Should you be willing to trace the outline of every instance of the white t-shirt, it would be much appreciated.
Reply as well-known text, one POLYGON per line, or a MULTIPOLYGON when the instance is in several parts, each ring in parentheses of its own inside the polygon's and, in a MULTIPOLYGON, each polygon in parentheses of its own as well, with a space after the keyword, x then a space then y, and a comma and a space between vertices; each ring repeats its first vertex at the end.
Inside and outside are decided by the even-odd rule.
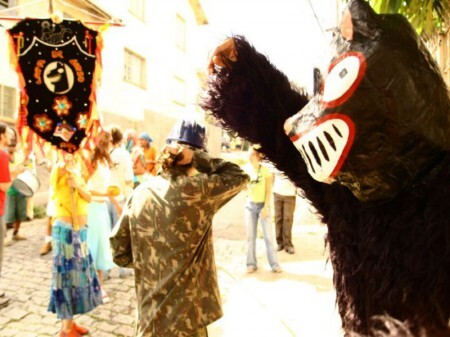
POLYGON ((131 156, 129 152, 123 147, 115 147, 110 151, 110 156, 113 163, 113 166, 111 170, 111 184, 120 188, 120 194, 116 198, 116 200, 121 201, 128 197, 132 190, 132 184, 134 176, 133 171, 133 165, 131 156), (129 183, 127 186, 127 182, 129 183))
MULTIPOLYGON (((98 161, 97 168, 87 182, 87 186, 88 190, 106 194, 108 186, 110 186, 111 172, 107 163, 98 161)), ((109 198, 105 196, 92 196, 92 201, 99 201, 97 202, 105 201, 109 198)))

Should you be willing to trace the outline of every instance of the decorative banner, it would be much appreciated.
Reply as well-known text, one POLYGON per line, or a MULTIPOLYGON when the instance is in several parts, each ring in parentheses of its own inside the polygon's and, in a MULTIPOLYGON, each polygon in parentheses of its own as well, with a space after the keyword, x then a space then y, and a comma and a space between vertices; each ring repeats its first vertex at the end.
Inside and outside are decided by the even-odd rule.
POLYGON ((11 38, 11 44, 13 51, 13 61, 19 76, 21 87, 21 101, 17 126, 19 133, 31 149, 36 135, 60 149, 72 154, 79 149, 87 136, 94 138, 98 131, 99 123, 95 105, 95 85, 101 69, 100 62, 101 39, 99 33, 84 26, 81 22, 64 20, 58 24, 54 23, 51 19, 24 19, 8 31, 11 38))

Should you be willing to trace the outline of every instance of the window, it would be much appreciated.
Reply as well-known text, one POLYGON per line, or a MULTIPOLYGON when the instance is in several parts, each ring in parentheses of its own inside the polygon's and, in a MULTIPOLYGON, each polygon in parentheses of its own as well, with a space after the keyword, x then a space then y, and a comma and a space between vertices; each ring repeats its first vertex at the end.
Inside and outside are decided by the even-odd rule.
POLYGON ((1 118, 10 119, 14 119, 16 110, 16 88, 0 85, 0 116, 1 118))
POLYGON ((130 0, 130 3, 129 10, 133 15, 142 20, 144 20, 145 16, 144 14, 145 14, 144 0, 130 0))
POLYGON ((176 45, 180 50, 185 51, 186 45, 186 23, 184 19, 184 18, 177 14, 176 18, 175 37, 175 41, 176 45))
POLYGON ((186 87, 185 82, 182 78, 175 76, 173 82, 172 89, 173 97, 173 101, 178 104, 184 106, 186 103, 186 87))
POLYGON ((129 50, 125 48, 124 63, 124 80, 128 82, 132 83, 144 89, 146 85, 146 62, 144 58, 129 50))

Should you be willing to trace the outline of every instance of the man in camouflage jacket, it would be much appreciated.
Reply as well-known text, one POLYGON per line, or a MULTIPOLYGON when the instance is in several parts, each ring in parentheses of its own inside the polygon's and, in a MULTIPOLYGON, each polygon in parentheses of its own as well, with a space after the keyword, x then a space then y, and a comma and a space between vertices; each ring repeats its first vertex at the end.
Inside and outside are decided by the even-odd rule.
POLYGON ((171 168, 166 168, 161 174, 140 185, 133 193, 111 238, 111 242, 115 263, 122 267, 134 268, 137 299, 137 315, 135 336, 176 337, 207 336, 206 326, 220 318, 222 314, 214 256, 212 233, 212 220, 215 213, 226 203, 246 187, 249 178, 237 165, 220 159, 213 159, 205 152, 195 148, 196 143, 182 142, 177 138, 176 144, 166 147, 165 153, 182 156, 171 168))

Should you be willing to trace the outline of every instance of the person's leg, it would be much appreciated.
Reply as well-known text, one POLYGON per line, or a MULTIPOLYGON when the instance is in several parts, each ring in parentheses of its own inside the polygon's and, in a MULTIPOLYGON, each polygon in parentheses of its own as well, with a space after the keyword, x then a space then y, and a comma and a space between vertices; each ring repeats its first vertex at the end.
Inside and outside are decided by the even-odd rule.
POLYGON ((257 204, 250 201, 247 201, 245 212, 246 231, 247 247, 247 257, 246 264, 250 271, 252 269, 256 270, 257 266, 256 253, 256 237, 257 223, 258 217, 257 204))
POLYGON ((107 205, 111 228, 111 229, 115 227, 114 226, 117 220, 117 213, 116 209, 113 204, 110 200, 107 200, 106 203, 107 205))
POLYGON ((4 215, 0 216, 0 277, 1 275, 2 265, 3 259, 4 243, 4 239, 6 236, 6 226, 4 220, 4 215))
POLYGON ((63 319, 62 322, 62 332, 66 333, 70 333, 72 331, 73 327, 73 319, 63 319))
MULTIPOLYGON (((111 218, 111 221, 112 229, 117 225, 119 218, 120 214, 118 213, 116 208, 112 203, 108 201, 108 207, 111 218)), ((119 277, 121 278, 125 278, 130 275, 131 275, 131 270, 128 268, 119 267, 119 277)), ((123 199, 117 202, 123 208, 125 204, 126 201, 127 200, 123 199)))
POLYGON ((27 221, 32 220, 34 217, 34 203, 33 196, 26 198, 26 215, 27 221))
MULTIPOLYGON (((3 251, 6 233, 6 225, 2 214, 0 217, 0 274, 1 276, 3 261, 3 251)), ((0 308, 6 307, 9 303, 9 298, 6 297, 4 291, 0 289, 0 308)))
POLYGON ((13 236, 13 240, 19 241, 21 240, 25 240, 26 238, 20 235, 19 236, 19 231, 21 223, 21 222, 25 221, 27 216, 26 214, 27 202, 27 198, 21 195, 16 195, 15 198, 16 214, 16 218, 14 224, 13 236))
POLYGON ((51 234, 52 226, 52 217, 48 217, 48 220, 46 226, 46 234, 44 243, 40 250, 40 255, 44 255, 48 253, 52 250, 51 242, 52 238, 51 234))
POLYGON ((265 245, 266 247, 266 251, 268 260, 271 267, 274 272, 280 272, 281 270, 280 266, 279 265, 276 253, 273 242, 273 236, 272 227, 270 219, 270 215, 266 217, 261 217, 260 220, 262 226, 265 245))
MULTIPOLYGON (((11 224, 10 228, 14 228, 13 223, 14 225, 15 219, 15 205, 14 200, 13 201, 14 196, 6 195, 5 210, 4 219, 3 219, 6 224, 11 224)), ((5 234, 3 238, 4 242, 4 246, 10 246, 12 243, 12 239, 8 237, 6 228, 5 230, 5 234)))
POLYGON ((283 222, 283 236, 284 248, 289 254, 293 254, 295 252, 294 247, 292 241, 292 229, 294 217, 296 198, 295 196, 285 196, 284 199, 283 222))
MULTIPOLYGON (((111 201, 107 199, 106 203, 108 212, 109 220, 110 223, 109 224, 111 229, 113 228, 117 220, 117 212, 115 207, 111 201)), ((110 270, 106 270, 103 272, 103 276, 105 279, 109 279, 110 277, 110 270)))
POLYGON ((284 249, 283 240, 283 201, 278 194, 275 193, 273 194, 274 198, 274 206, 275 228, 275 233, 277 245, 278 245, 277 250, 279 251, 283 249, 284 249))
MULTIPOLYGON (((111 231, 111 225, 109 216, 107 203, 90 202, 92 203, 88 206, 93 208, 87 208, 91 211, 88 213, 88 222, 91 223, 89 216, 92 216, 92 223, 97 227, 96 244, 96 253, 95 264, 98 274, 103 295, 102 297, 104 303, 109 302, 109 297, 104 287, 104 283, 106 271, 107 271, 117 266, 112 262, 112 256, 109 239, 111 231)), ((87 240, 90 240, 89 235, 87 240)))
POLYGON ((103 270, 101 270, 97 269, 98 278, 99 278, 100 285, 103 289, 103 270))
POLYGON ((44 241, 44 243, 40 250, 40 255, 44 255, 48 253, 52 250, 52 224, 54 219, 55 213, 55 208, 56 208, 54 199, 53 198, 53 191, 50 187, 49 191, 49 195, 47 204, 46 208, 46 212, 48 219, 46 227, 46 235, 44 241))

